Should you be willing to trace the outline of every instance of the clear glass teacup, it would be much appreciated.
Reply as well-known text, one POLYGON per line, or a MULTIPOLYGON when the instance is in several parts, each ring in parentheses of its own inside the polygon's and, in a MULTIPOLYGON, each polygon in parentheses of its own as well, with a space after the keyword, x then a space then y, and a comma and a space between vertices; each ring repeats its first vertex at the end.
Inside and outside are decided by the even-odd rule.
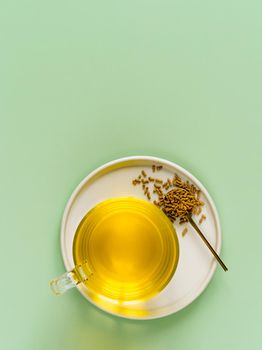
POLYGON ((73 269, 54 279, 49 283, 54 294, 59 295, 73 287, 81 287, 81 291, 95 304, 109 311, 113 312, 121 306, 148 300, 164 289, 176 271, 179 257, 179 246, 175 229, 170 221, 161 210, 149 202, 133 197, 121 197, 110 199, 102 202, 89 211, 82 219, 77 228, 74 236, 72 249, 75 266, 73 269))

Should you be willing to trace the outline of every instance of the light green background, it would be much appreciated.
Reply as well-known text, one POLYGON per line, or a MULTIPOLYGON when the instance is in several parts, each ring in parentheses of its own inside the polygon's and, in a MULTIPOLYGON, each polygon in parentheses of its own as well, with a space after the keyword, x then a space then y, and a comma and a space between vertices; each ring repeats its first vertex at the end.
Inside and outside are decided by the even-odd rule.
POLYGON ((1 301, 0 348, 6 350, 79 349, 150 350, 181 349, 185 350, 262 349, 261 327, 262 295, 261 270, 261 251, 262 241, 261 222, 262 76, 262 4, 260 0, 132 0, 70 0, 2 0, 0 7, 0 45, 1 191, 1 301), (130 321, 110 316, 92 306, 75 290, 62 297, 53 297, 48 288, 48 280, 64 271, 59 246, 59 226, 64 207, 73 189, 91 170, 107 161, 123 156, 139 154, 156 155, 176 162, 190 171, 203 182, 215 200, 220 214, 223 232, 223 258, 230 268, 228 274, 218 269, 211 283, 199 299, 182 311, 167 318, 145 322, 130 321))

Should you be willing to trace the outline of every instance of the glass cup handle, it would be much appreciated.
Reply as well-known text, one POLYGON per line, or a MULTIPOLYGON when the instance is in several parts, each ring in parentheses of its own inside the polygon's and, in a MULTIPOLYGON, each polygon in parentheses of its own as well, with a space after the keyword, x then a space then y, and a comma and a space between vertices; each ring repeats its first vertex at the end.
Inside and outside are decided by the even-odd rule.
POLYGON ((49 285, 52 291, 55 295, 60 295, 67 291, 68 290, 76 286, 78 283, 75 279, 72 271, 68 272, 67 272, 56 278, 51 280, 49 283, 49 285))
POLYGON ((89 279, 92 275, 92 273, 87 264, 88 263, 85 263, 81 265, 78 265, 71 271, 65 273, 60 276, 53 279, 49 282, 49 285, 52 291, 55 295, 60 295, 72 288, 77 286, 79 283, 88 281, 89 279))

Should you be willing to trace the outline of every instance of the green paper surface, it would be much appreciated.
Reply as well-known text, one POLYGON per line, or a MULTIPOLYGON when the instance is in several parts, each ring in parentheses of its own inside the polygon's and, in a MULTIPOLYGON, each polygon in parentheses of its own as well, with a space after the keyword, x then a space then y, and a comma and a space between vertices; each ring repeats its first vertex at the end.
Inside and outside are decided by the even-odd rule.
POLYGON ((1 245, 0 349, 9 350, 81 349, 101 350, 143 350, 192 349, 196 350, 247 349, 258 350, 262 348, 261 323, 262 302, 261 261, 261 194, 260 183, 262 176, 262 63, 262 4, 260 0, 184 1, 153 0, 71 1, 7 0, 0 3, 0 65, 1 245), (59 243, 60 222, 65 205, 73 189, 90 171, 108 161, 128 155, 153 155, 173 161, 187 169, 204 184, 214 199, 220 214, 222 229, 222 257, 229 268, 227 274, 218 268, 208 288, 194 303, 178 313, 163 319, 148 321, 132 321, 110 316, 91 305, 74 289, 62 297, 54 297, 48 287, 48 280, 64 272, 59 243))

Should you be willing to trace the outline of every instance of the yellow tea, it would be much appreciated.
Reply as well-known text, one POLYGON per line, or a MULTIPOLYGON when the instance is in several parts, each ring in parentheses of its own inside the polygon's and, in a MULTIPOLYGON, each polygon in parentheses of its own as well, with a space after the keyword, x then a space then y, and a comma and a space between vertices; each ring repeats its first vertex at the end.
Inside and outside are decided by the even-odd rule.
POLYGON ((85 282, 93 297, 96 301, 102 297, 120 303, 138 300, 146 300, 161 291, 170 280, 177 266, 179 251, 175 229, 170 221, 161 210, 151 203, 133 197, 112 198, 99 204, 87 213, 79 225, 74 239, 73 248, 74 261, 77 266, 86 263, 92 274, 91 278, 85 282))

